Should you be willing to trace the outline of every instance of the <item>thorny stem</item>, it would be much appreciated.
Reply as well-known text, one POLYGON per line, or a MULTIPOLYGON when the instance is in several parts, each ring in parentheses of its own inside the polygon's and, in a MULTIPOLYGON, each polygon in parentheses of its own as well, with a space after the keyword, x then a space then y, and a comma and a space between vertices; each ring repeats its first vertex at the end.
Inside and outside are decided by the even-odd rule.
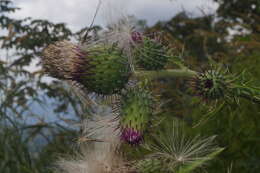
POLYGON ((194 71, 187 68, 182 68, 184 69, 171 69, 167 70, 153 71, 135 71, 134 73, 136 77, 142 78, 144 77, 152 79, 162 78, 169 77, 193 77, 197 75, 197 72, 194 71))

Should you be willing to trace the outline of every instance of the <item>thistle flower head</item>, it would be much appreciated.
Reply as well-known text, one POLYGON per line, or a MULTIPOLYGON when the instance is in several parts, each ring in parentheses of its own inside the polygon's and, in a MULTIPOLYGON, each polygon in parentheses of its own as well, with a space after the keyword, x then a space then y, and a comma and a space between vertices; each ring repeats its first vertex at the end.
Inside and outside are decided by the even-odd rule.
POLYGON ((141 143, 143 139, 143 136, 148 127, 150 121, 153 113, 153 99, 150 93, 147 91, 143 89, 137 88, 132 88, 127 91, 123 97, 122 95, 121 109, 120 116, 121 140, 122 140, 132 145, 137 145, 141 143))
POLYGON ((80 47, 68 41, 58 41, 53 44, 49 45, 48 47, 43 50, 42 59, 43 69, 53 77, 60 79, 68 79, 66 80, 72 79, 76 76, 78 72, 77 72, 80 65, 85 63, 87 67, 87 62, 85 62, 85 59, 86 53, 79 48, 80 47))
POLYGON ((79 74, 76 80, 80 83, 84 85, 89 91, 104 95, 108 95, 115 94, 119 92, 124 88, 128 81, 130 74, 130 70, 127 58, 121 50, 115 45, 109 45, 99 44, 87 49, 86 51, 88 54, 87 58, 89 62, 90 68, 79 68, 79 74))
POLYGON ((115 94, 121 91, 127 83, 130 74, 130 70, 127 58, 119 48, 114 45, 97 44, 92 44, 84 50, 80 47, 73 44, 67 41, 60 41, 62 42, 57 42, 47 47, 43 52, 43 67, 50 75, 59 79, 62 79, 75 81, 83 85, 90 92, 94 92, 101 95, 110 95, 115 94))
POLYGON ((136 40, 137 44, 134 49, 134 59, 136 66, 145 70, 162 70, 165 66, 169 59, 168 50, 160 41, 156 39, 152 39, 148 37, 142 36, 137 33, 133 33, 133 40, 136 40))
POLYGON ((137 31, 133 31, 131 34, 131 37, 134 42, 137 43, 141 42, 143 39, 143 37, 141 33, 137 31))
POLYGON ((141 132, 137 130, 136 130, 133 128, 126 128, 122 129, 121 135, 121 139, 124 141, 125 141, 131 145, 138 145, 142 142, 143 138, 143 134, 141 134, 141 132))
POLYGON ((191 85, 195 94, 201 97, 202 99, 207 101, 212 100, 216 100, 222 98, 224 98, 228 93, 228 87, 230 82, 229 77, 225 73, 220 70, 215 70, 211 69, 213 70, 208 70, 203 72, 199 74, 191 80, 191 85))

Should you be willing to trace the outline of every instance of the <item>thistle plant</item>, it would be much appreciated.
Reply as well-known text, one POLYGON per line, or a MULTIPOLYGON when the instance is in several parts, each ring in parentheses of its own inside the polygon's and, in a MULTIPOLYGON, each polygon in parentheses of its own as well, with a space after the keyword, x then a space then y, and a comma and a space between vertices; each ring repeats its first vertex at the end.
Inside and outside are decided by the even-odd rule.
MULTIPOLYGON (((99 39, 94 41, 82 42, 79 44, 74 44, 68 41, 61 41, 54 43, 46 48, 43 52, 43 67, 48 74, 58 79, 69 81, 80 84, 87 92, 80 92, 87 97, 90 92, 106 96, 113 95, 117 95, 114 100, 106 105, 106 106, 115 108, 107 119, 101 121, 95 120, 84 128, 88 135, 83 136, 87 139, 90 137, 96 142, 100 142, 109 147, 113 146, 113 158, 116 151, 124 152, 121 143, 127 143, 133 149, 142 146, 151 153, 144 154, 143 158, 136 161, 130 161, 126 159, 128 169, 121 172, 129 172, 133 169, 139 173, 157 173, 161 172, 168 173, 185 173, 190 172, 203 165, 223 150, 215 146, 213 141, 216 136, 204 138, 197 136, 190 138, 186 136, 184 131, 180 128, 178 124, 173 123, 173 127, 165 131, 154 134, 156 130, 152 128, 153 119, 156 115, 157 110, 162 101, 158 99, 155 99, 153 91, 147 87, 147 82, 152 83, 159 78, 181 78, 189 80, 188 84, 188 88, 192 90, 195 96, 199 96, 208 105, 211 101, 215 102, 245 98, 255 103, 259 103, 260 90, 256 87, 251 87, 245 82, 241 82, 240 78, 219 66, 215 67, 211 61, 208 69, 202 72, 197 72, 185 65, 184 59, 175 59, 168 47, 157 38, 153 39, 140 32, 138 32, 128 23, 121 20, 118 24, 103 33, 99 39), (169 69, 167 64, 174 68, 169 69)), ((116 172, 115 167, 123 167, 126 162, 114 162, 110 150, 104 150, 103 154, 101 159, 94 159, 101 154, 97 150, 103 151, 100 147, 94 147, 91 153, 93 154, 83 155, 83 159, 78 159, 71 162, 67 162, 63 161, 61 165, 72 165, 67 168, 69 173, 81 171, 85 173, 100 172, 116 172), (101 169, 100 162, 108 162, 110 170, 101 169)), ((88 142, 89 140, 82 140, 88 142)))

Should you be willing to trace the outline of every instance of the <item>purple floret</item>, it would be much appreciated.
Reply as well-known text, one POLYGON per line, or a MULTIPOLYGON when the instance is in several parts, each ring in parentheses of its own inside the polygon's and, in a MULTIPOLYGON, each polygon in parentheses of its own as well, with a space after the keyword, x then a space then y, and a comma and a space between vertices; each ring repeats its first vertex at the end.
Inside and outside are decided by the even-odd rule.
POLYGON ((133 41, 136 42, 141 42, 143 40, 142 35, 140 32, 135 31, 133 32, 132 32, 131 36, 133 41))
POLYGON ((138 131, 134 129, 130 128, 126 128, 122 130, 121 136, 121 140, 122 140, 132 145, 139 145, 143 139, 143 137, 141 133, 141 132, 138 131))

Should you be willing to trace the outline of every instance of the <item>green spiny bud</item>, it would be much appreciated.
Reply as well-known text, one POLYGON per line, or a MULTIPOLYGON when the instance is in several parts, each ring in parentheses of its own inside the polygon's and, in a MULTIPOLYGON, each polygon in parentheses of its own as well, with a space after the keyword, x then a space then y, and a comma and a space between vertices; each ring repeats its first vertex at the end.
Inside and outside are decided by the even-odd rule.
POLYGON ((208 70, 204 72, 199 74, 193 79, 192 80, 191 85, 195 94, 201 97, 202 97, 202 99, 207 101, 210 100, 216 100, 225 97, 228 91, 228 86, 230 82, 227 75, 223 72, 220 70, 208 70))
POLYGON ((114 46, 100 45, 88 49, 87 52, 87 60, 88 58, 90 68, 83 68, 79 69, 79 74, 77 80, 86 87, 89 91, 94 92, 101 94, 106 95, 117 93, 122 89, 123 89, 128 81, 130 73, 130 69, 128 63, 127 57, 125 57, 123 53, 119 49, 114 46))
POLYGON ((168 62, 169 56, 167 55, 167 51, 166 47, 162 44, 161 44, 159 40, 151 39, 147 37, 143 37, 142 40, 137 43, 134 49, 134 53, 135 61, 136 65, 140 68, 142 68, 145 70, 159 70, 163 69, 167 62, 168 62))

